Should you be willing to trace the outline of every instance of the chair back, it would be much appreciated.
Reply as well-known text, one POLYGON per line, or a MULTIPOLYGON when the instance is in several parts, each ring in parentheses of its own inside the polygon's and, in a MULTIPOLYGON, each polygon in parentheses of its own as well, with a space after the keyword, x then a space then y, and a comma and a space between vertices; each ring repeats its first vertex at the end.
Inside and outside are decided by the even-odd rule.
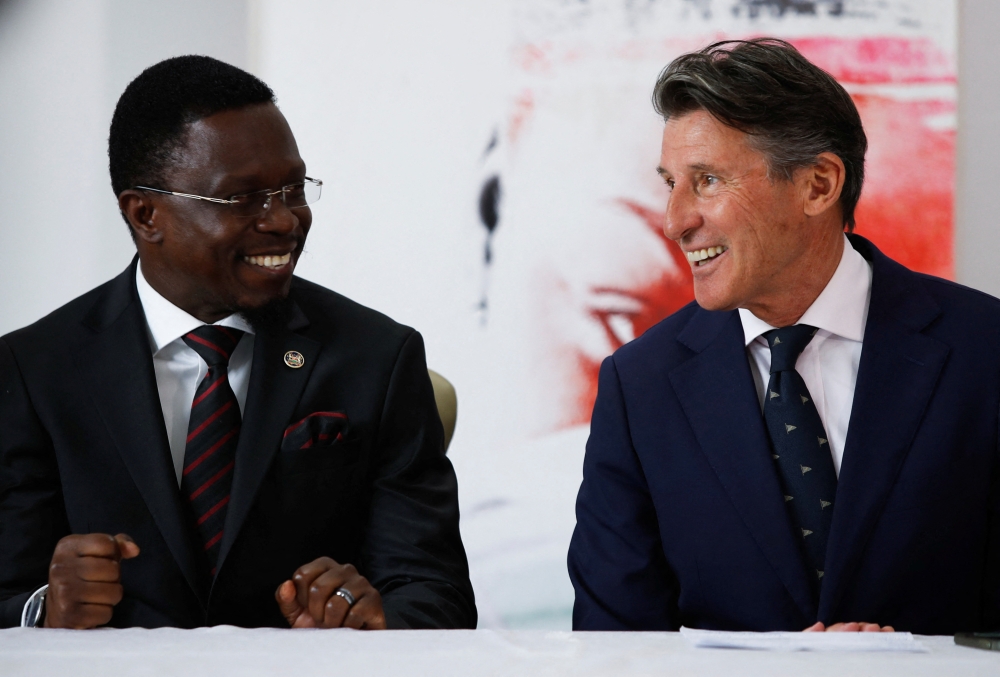
POLYGON ((438 411, 444 430, 444 449, 446 454, 454 432, 457 420, 457 394, 453 385, 445 378, 433 370, 428 370, 438 411))

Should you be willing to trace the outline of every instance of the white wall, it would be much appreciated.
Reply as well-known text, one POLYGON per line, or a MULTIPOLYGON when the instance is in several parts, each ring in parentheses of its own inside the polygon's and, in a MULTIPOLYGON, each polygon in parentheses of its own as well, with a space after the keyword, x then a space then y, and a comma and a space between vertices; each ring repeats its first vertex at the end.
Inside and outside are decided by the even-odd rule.
POLYGON ((996 41, 1000 31, 1000 4, 994 0, 961 0, 959 21, 959 117, 957 151, 956 228, 956 273, 959 282, 1000 297, 1000 190, 997 185, 998 167, 1000 163, 1000 75, 995 64, 996 41))
POLYGON ((241 66, 248 65, 248 13, 245 0, 174 0, 168 3, 151 0, 4 0, 0 5, 0 251, 6 264, 0 267, 0 335, 29 323, 123 270, 135 252, 133 244, 118 213, 107 170, 107 136, 114 105, 127 83, 146 67, 168 56, 193 52, 209 54, 241 66))

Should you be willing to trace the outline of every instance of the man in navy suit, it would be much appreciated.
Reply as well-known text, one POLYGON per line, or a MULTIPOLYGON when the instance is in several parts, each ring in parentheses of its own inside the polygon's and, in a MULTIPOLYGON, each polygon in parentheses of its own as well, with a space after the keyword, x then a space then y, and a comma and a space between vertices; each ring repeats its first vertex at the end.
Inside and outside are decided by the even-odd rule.
POLYGON ((910 271, 852 232, 867 143, 858 113, 844 89, 785 42, 763 39, 717 44, 677 59, 660 75, 653 100, 665 123, 659 172, 670 190, 664 233, 682 246, 692 267, 696 300, 619 350, 602 364, 568 564, 576 592, 575 629, 672 630, 681 626, 741 630, 903 630, 936 635, 995 627, 1000 623, 1000 468, 997 463, 1000 402, 1000 300, 953 283, 910 271))

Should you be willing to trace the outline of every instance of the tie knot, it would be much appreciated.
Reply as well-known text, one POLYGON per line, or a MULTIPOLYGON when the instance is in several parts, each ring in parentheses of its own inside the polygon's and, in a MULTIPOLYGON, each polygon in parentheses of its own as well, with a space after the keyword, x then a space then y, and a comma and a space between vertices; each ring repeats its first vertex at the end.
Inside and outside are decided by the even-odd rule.
POLYGON ((784 371, 794 370, 796 362, 799 356, 812 339, 816 332, 817 328, 807 325, 794 325, 787 327, 772 330, 763 334, 771 349, 771 359, 770 374, 784 371))
POLYGON ((234 350, 244 332, 233 328, 214 325, 204 325, 183 336, 183 341, 203 358, 210 367, 227 365, 234 350))

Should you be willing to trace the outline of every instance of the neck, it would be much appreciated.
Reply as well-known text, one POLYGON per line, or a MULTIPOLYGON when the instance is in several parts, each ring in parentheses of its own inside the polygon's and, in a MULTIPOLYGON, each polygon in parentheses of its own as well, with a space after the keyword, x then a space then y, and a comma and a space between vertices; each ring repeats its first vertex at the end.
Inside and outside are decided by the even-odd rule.
POLYGON ((140 256, 139 270, 141 274, 152 288, 164 298, 175 306, 186 312, 190 315, 207 324, 213 324, 232 314, 232 310, 214 307, 210 304, 194 301, 195 295, 190 293, 185 293, 183 285, 176 283, 169 274, 160 274, 164 272, 156 265, 143 260, 140 256))
POLYGON ((836 271, 842 258, 845 244, 843 232, 830 230, 831 234, 822 238, 809 248, 808 255, 797 262, 793 269, 783 276, 779 284, 773 286, 778 290, 770 295, 745 307, 761 320, 774 327, 782 327, 794 325, 804 314, 826 287, 836 271))

